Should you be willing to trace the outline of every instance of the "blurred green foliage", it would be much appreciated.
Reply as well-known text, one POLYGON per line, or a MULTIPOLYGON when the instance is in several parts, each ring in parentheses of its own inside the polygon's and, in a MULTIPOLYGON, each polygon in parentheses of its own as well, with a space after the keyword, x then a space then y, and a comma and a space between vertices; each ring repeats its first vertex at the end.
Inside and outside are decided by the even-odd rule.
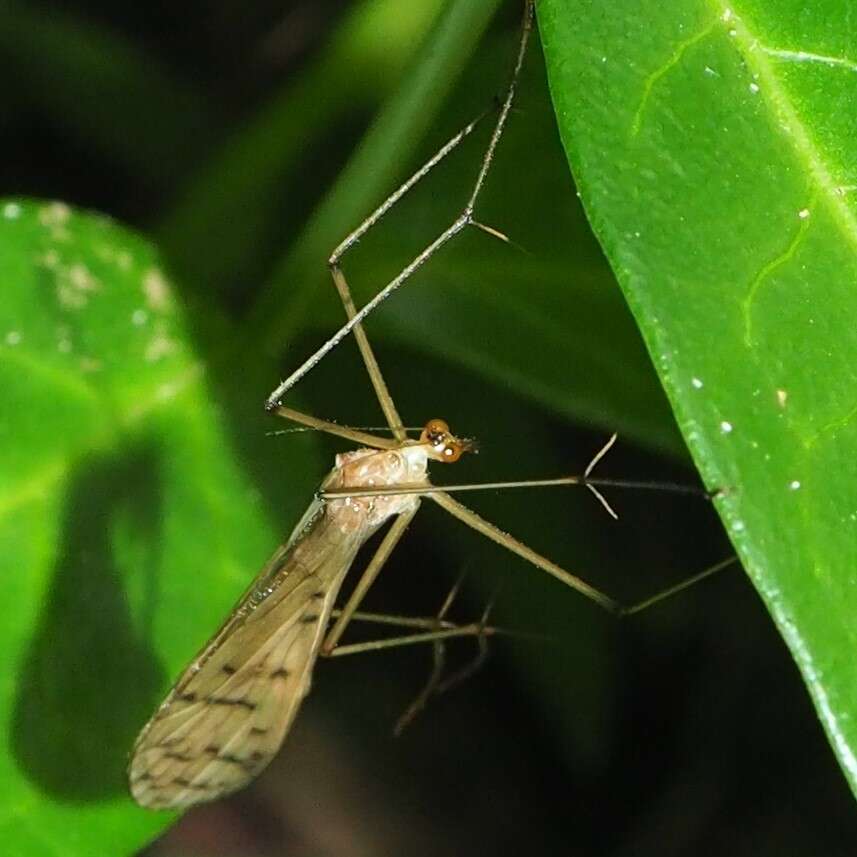
MULTIPOLYGON (((343 320, 323 264, 330 250, 385 194, 491 100, 508 74, 520 9, 497 0, 313 2, 246 7, 223 0, 207 10, 121 9, 99 4, 6 4, 0 24, 0 62, 13 86, 5 110, 7 156, 0 168, 5 192, 74 204, 9 199, 0 212, 3 486, 0 523, 4 609, 0 826, 6 854, 130 854, 173 819, 136 809, 124 792, 124 754, 164 692, 303 510, 340 444, 308 433, 280 435, 260 404, 275 384, 343 320), (136 232, 82 211, 89 207, 128 221, 136 232)), ((556 853, 845 854, 854 834, 853 807, 786 651, 740 574, 728 574, 633 622, 621 625, 432 509, 418 519, 372 596, 372 609, 429 614, 462 570, 470 571, 459 614, 469 620, 495 591, 497 622, 551 638, 499 643, 493 665, 463 690, 437 702, 399 743, 387 740, 388 726, 420 686, 427 656, 406 652, 321 665, 315 691, 280 760, 246 794, 188 815, 155 854, 318 852, 331 824, 349 831, 341 853, 556 853)), ((368 328, 406 421, 446 416, 457 431, 479 438, 481 453, 437 481, 514 478, 579 471, 609 431, 619 429, 623 441, 604 469, 612 476, 689 479, 682 443, 639 334, 573 193, 536 44, 527 59, 518 104, 477 215, 512 238, 507 246, 475 230, 460 237, 371 319, 368 328)), ((565 492, 474 497, 478 510, 599 586, 631 602, 729 552, 707 503, 611 495, 623 518, 616 525, 588 498, 565 492)), ((361 303, 448 224, 468 195, 487 126, 385 219, 346 259, 345 269, 361 303)), ((345 423, 375 426, 380 418, 350 341, 301 383, 291 404, 345 423)), ((603 15, 541 0, 552 45, 554 91, 596 64, 556 64, 603 15)), ((612 209, 588 194, 601 240, 612 209)), ((707 470, 710 480, 739 481, 735 471, 707 470)), ((586 81, 563 91, 604 92, 586 81)))

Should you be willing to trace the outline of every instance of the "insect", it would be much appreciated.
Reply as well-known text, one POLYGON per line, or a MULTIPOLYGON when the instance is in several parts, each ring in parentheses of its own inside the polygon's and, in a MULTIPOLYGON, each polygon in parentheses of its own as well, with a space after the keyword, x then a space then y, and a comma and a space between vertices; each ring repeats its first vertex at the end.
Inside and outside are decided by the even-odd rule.
MULTIPOLYGON (((152 809, 180 809, 221 797, 246 785, 270 762, 282 743, 310 686, 312 670, 319 654, 332 654, 359 604, 426 497, 456 517, 614 613, 633 612, 644 604, 628 609, 485 520, 451 496, 452 489, 438 489, 428 481, 428 462, 454 463, 472 447, 469 441, 455 436, 443 420, 429 420, 418 439, 409 439, 362 326, 362 320, 446 242, 470 224, 491 231, 474 220, 473 210, 509 113, 532 22, 532 3, 527 4, 512 81, 502 102, 473 190, 462 215, 358 313, 339 262, 350 247, 475 127, 468 124, 336 248, 328 264, 349 321, 269 396, 268 409, 292 421, 352 440, 363 447, 340 456, 287 543, 278 549, 247 590, 220 629, 187 668, 135 742, 129 769, 130 790, 137 803, 152 809), (284 394, 352 331, 393 437, 379 437, 302 414, 280 403, 284 394), (342 582, 363 543, 385 523, 392 523, 331 630, 327 630, 342 582)), ((606 505, 590 472, 612 443, 612 438, 593 460, 582 477, 564 477, 549 484, 584 484, 606 505)), ((446 636, 485 634, 483 625, 455 626, 413 636, 437 640, 446 636)), ((646 601, 646 606, 716 571, 716 566, 646 601)), ((458 491, 480 486, 457 486, 458 491)))
MULTIPOLYGON (((220 796, 244 785, 268 763, 280 745, 310 684, 310 677, 340 586, 359 548, 387 519, 396 516, 397 531, 404 529, 420 503, 415 493, 354 499, 346 496, 314 501, 286 545, 276 552, 226 622, 181 678, 138 739, 130 769, 131 792, 138 802, 148 807, 179 807, 220 796)), ((337 464, 321 487, 321 492, 367 486, 425 485, 428 460, 455 461, 467 448, 467 443, 454 437, 443 422, 435 419, 426 426, 419 440, 392 445, 387 450, 363 449, 338 456, 337 464)))

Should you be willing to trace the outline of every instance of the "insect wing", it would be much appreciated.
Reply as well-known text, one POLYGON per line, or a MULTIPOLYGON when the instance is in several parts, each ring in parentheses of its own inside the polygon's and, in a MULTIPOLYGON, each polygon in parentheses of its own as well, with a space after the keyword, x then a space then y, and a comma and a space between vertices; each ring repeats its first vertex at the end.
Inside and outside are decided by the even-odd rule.
POLYGON ((128 770, 132 795, 139 804, 154 809, 181 808, 220 797, 245 785, 268 764, 280 746, 304 696, 309 690, 312 670, 338 590, 362 540, 357 535, 345 536, 335 532, 327 518, 311 508, 288 545, 278 550, 247 591, 227 621, 178 680, 172 691, 138 737, 128 770))

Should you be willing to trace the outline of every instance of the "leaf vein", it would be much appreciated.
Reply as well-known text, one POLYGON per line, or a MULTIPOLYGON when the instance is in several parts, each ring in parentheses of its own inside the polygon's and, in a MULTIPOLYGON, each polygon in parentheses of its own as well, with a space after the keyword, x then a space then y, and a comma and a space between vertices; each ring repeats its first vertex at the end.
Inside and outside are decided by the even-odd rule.
POLYGON ((709 24, 697 33, 678 43, 673 53, 663 65, 648 75, 644 81, 640 101, 631 123, 629 136, 632 138, 637 136, 641 127, 643 115, 647 107, 652 92, 657 83, 674 68, 678 66, 689 49, 710 35, 717 23, 716 19, 712 20, 709 24))
POLYGON ((807 171, 809 178, 827 202, 833 219, 857 257, 857 218, 848 205, 842 190, 842 182, 836 181, 818 146, 800 117, 794 103, 776 71, 768 48, 750 30, 738 14, 721 0, 713 0, 721 10, 723 20, 729 20, 731 40, 739 51, 744 61, 775 111, 779 126, 807 171))
MULTIPOLYGON (((776 269, 786 264, 793 258, 806 235, 810 224, 810 217, 807 216, 799 220, 799 225, 789 244, 782 252, 765 264, 761 268, 751 282, 745 296, 741 302, 741 308, 744 325, 744 342, 747 347, 752 349, 754 345, 753 338, 753 305, 760 290, 776 269)), ((807 210, 811 210, 815 202, 814 198, 807 210)))

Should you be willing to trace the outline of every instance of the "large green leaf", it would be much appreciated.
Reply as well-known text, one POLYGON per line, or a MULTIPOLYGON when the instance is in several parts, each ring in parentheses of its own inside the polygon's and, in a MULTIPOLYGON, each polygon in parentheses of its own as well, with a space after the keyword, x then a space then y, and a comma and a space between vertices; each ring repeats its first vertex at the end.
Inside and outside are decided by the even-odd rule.
POLYGON ((541 0, 537 9, 549 67, 550 86, 566 150, 590 220, 632 307, 692 454, 709 487, 725 490, 718 507, 742 560, 794 656, 852 789, 857 790, 857 576, 855 570, 857 523, 857 374, 857 290, 857 211, 853 192, 857 148, 852 119, 857 108, 857 69, 851 4, 844 0, 807 4, 793 0, 687 1, 679 3, 593 2, 586 0, 541 0))
POLYGON ((2 283, 0 361, 2 466, 0 508, 3 678, 0 687, 0 781, 3 797, 0 819, 4 853, 12 855, 129 853, 169 820, 136 808, 126 796, 124 761, 135 734, 157 704, 167 682, 214 626, 275 541, 250 487, 237 468, 218 413, 209 399, 201 365, 193 354, 172 291, 151 246, 104 218, 74 213, 63 204, 11 200, 0 207, 0 276, 2 283))

